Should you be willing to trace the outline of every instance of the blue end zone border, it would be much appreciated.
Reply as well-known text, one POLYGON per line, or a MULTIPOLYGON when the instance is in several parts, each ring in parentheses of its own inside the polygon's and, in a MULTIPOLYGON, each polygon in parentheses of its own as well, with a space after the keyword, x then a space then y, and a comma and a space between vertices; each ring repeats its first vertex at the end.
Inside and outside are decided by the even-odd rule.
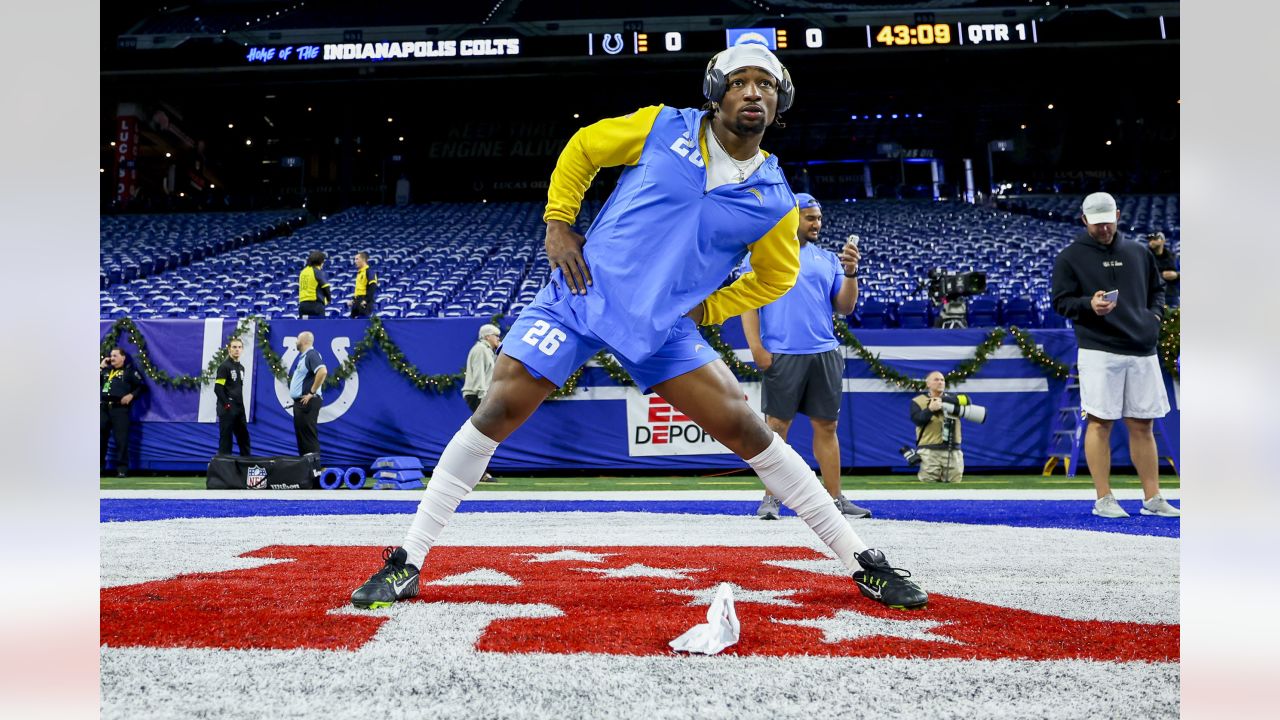
MULTIPOLYGON (((1139 515, 1141 502, 1137 500, 1119 502, 1133 516, 1127 519, 1106 519, 1091 515, 1091 500, 884 500, 861 502, 879 519, 1083 530, 1164 537, 1180 537, 1180 519, 1139 515)), ((419 502, 374 500, 200 499, 185 500, 108 498, 100 500, 100 522, 149 521, 182 518, 213 518, 379 514, 414 515, 419 502)), ((645 501, 606 500, 508 500, 500 501, 463 501, 458 512, 518 513, 549 512, 638 512, 679 514, 752 516, 758 503, 754 501, 659 500, 645 501)), ((786 507, 782 514, 794 516, 786 507)))

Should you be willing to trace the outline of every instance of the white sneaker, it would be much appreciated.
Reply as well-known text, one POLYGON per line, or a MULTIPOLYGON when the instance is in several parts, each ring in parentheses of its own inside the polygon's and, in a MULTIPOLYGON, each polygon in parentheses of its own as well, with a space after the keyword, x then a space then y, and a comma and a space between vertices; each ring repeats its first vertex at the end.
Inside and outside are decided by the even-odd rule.
POLYGON ((1096 500, 1092 512, 1095 515, 1108 518, 1125 518, 1130 516, 1119 504, 1112 494, 1108 494, 1096 500))
POLYGON ((780 500, 770 494, 766 494, 757 509, 756 514, 760 519, 767 520, 776 520, 780 518, 780 500))
POLYGON ((1180 510, 1171 505, 1163 498, 1161 494, 1157 494, 1148 500, 1144 500, 1140 513, 1143 515, 1152 515, 1166 517, 1180 517, 1180 510))

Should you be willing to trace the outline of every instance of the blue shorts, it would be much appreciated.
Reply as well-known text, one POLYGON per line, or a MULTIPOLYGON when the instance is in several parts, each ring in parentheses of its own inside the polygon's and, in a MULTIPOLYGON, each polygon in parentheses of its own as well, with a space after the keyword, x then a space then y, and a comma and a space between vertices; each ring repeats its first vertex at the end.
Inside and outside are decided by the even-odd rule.
MULTIPOLYGON (((535 377, 546 378, 558 386, 563 385, 570 375, 601 350, 609 350, 607 344, 586 327, 585 297, 569 293, 557 277, 541 290, 530 305, 525 308, 508 332, 502 346, 502 353, 520 361, 535 377)), ((663 346, 643 361, 634 363, 615 353, 617 360, 646 393, 656 385, 721 359, 719 355, 701 335, 690 318, 683 316, 669 334, 663 346)))

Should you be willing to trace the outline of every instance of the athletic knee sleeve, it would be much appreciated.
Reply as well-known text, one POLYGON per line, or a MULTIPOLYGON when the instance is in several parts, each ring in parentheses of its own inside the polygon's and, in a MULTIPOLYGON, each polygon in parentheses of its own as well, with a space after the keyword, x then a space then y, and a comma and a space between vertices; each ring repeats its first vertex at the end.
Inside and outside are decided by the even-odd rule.
POLYGON ((819 537, 839 558, 851 572, 861 569, 854 556, 869 548, 850 526, 813 472, 795 450, 775 434, 770 446, 756 457, 747 459, 748 464, 756 471, 769 493, 796 512, 819 537))
POLYGON ((464 497, 474 489, 499 444, 483 434, 468 419, 450 441, 433 473, 402 545, 408 554, 407 561, 421 568, 427 554, 464 497))

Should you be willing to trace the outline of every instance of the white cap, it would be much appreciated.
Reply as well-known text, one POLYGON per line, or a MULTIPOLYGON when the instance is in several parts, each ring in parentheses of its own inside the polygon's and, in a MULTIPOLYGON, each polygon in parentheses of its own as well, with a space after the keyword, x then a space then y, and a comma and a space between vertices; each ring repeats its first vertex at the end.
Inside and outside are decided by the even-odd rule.
POLYGON ((1117 223, 1117 205, 1115 200, 1110 194, 1103 192, 1097 192, 1086 196, 1082 204, 1082 212, 1089 224, 1117 223))
POLYGON ((479 330, 479 339, 483 339, 489 335, 500 335, 501 333, 499 328, 492 324, 483 324, 479 330))
POLYGON ((766 46, 756 42, 746 42, 731 47, 717 55, 715 59, 714 68, 721 71, 725 77, 737 70, 747 67, 758 67, 772 74, 776 82, 781 84, 783 77, 783 66, 777 58, 766 46))

